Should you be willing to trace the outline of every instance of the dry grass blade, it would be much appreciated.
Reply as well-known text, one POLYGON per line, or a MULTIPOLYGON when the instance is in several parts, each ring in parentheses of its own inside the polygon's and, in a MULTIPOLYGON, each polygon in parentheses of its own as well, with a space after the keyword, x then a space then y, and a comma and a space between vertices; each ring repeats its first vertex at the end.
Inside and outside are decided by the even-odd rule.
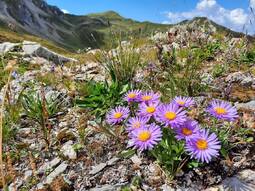
POLYGON ((31 152, 29 152, 29 160, 33 175, 34 176, 36 176, 37 172, 36 174, 36 164, 33 157, 31 152))
POLYGON ((14 186, 13 184, 13 190, 15 191, 17 190, 15 181, 16 177, 16 173, 14 169, 12 164, 12 160, 10 154, 10 152, 8 152, 6 153, 7 159, 7 170, 10 174, 11 177, 13 181, 14 186))
POLYGON ((7 93, 8 89, 11 79, 11 75, 14 68, 15 63, 16 65, 16 60, 10 60, 5 68, 5 70, 9 72, 8 78, 5 88, 4 86, 3 98, 0 113, 0 166, 1 176, 3 188, 5 188, 6 185, 5 180, 4 168, 3 161, 3 123, 5 100, 7 93))

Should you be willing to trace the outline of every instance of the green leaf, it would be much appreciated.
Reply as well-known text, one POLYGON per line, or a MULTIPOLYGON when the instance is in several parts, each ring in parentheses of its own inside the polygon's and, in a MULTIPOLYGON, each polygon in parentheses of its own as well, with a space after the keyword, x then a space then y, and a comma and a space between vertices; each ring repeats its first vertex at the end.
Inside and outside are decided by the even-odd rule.
POLYGON ((72 146, 75 151, 78 151, 84 148, 84 145, 78 143, 76 144, 75 144, 72 146))
POLYGON ((121 91, 120 94, 125 94, 123 93, 127 92, 129 85, 127 84, 123 86, 121 91))
POLYGON ((136 151, 132 149, 130 149, 122 151, 119 155, 120 158, 129 158, 133 156, 136 152, 136 151))
POLYGON ((248 137, 246 140, 246 142, 251 142, 255 139, 252 137, 248 137))
POLYGON ((200 163, 196 161, 192 161, 188 163, 188 168, 197 168, 198 167, 200 163))
POLYGON ((225 159, 228 155, 228 151, 224 148, 222 147, 220 151, 220 152, 225 159))

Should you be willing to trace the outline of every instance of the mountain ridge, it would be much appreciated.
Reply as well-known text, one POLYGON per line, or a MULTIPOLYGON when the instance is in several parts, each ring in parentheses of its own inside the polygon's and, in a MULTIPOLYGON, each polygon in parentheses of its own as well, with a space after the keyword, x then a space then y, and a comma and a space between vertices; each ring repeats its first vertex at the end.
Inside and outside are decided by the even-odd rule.
POLYGON ((112 11, 107 13, 113 13, 118 16, 118 20, 107 17, 105 14, 99 15, 94 14, 94 16, 90 15, 83 15, 79 16, 70 14, 65 14, 57 7, 49 5, 44 0, 0 0, 0 21, 6 25, 5 27, 21 33, 28 33, 54 42, 71 50, 83 49, 87 47, 98 48, 98 45, 103 46, 109 38, 108 34, 110 28, 115 30, 120 29, 126 30, 130 28, 135 31, 137 31, 145 29, 147 34, 152 32, 157 29, 167 30, 167 26, 162 24, 144 23, 127 19, 112 11))
MULTIPOLYGON (((89 47, 94 48, 99 48, 105 46, 107 42, 113 40, 110 32, 129 32, 137 35, 148 36, 156 31, 165 32, 174 25, 168 25, 153 23, 147 21, 141 22, 122 17, 120 14, 113 11, 112 10, 101 13, 94 13, 86 15, 81 15, 65 14, 56 6, 49 5, 43 0, 0 0, 0 26, 4 27, 8 30, 14 31, 18 33, 30 34, 51 41, 60 46, 73 51, 89 47)), ((217 28, 232 34, 235 36, 240 36, 241 34, 230 30, 213 22, 213 25, 217 25, 217 28)), ((193 22, 198 19, 196 18, 190 21, 183 21, 178 24, 183 24, 189 22, 193 22)))

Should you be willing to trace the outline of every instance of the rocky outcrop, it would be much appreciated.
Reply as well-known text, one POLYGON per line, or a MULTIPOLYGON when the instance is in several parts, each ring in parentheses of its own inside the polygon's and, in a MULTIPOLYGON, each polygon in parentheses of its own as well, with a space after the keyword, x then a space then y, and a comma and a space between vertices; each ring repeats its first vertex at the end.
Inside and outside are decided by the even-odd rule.
POLYGON ((25 56, 29 56, 29 57, 33 56, 45 58, 45 59, 53 61, 56 64, 61 64, 67 62, 77 62, 77 60, 70 58, 64 56, 56 53, 44 47, 39 44, 34 42, 24 41, 22 45, 22 49, 25 56))
POLYGON ((226 82, 231 83, 240 83, 240 85, 248 87, 250 86, 254 86, 255 88, 255 77, 254 77, 249 73, 244 73, 239 71, 239 72, 232 73, 227 76, 225 80, 226 82))
POLYGON ((252 100, 252 101, 245 103, 236 103, 236 107, 239 109, 241 109, 252 110, 255 114, 255 100, 252 100))
POLYGON ((88 63, 80 67, 81 66, 77 66, 75 69, 76 73, 74 77, 74 80, 77 81, 85 81, 89 80, 100 81, 104 81, 106 77, 106 74, 105 69, 102 64, 94 62, 90 62, 92 63, 88 63))
POLYGON ((0 55, 1 55, 13 50, 15 47, 19 46, 19 44, 17 43, 3 42, 5 43, 0 44, 0 55))
POLYGON ((64 56, 56 53, 44 47, 38 43, 35 42, 25 41, 22 43, 15 43, 5 42, 1 44, 0 45, 0 55, 8 53, 10 51, 14 51, 12 50, 17 49, 15 52, 25 56, 26 57, 38 57, 43 58, 50 61, 54 62, 56 64, 62 64, 68 62, 77 62, 77 60, 70 58, 64 56), (18 49, 21 47, 21 50, 18 49))

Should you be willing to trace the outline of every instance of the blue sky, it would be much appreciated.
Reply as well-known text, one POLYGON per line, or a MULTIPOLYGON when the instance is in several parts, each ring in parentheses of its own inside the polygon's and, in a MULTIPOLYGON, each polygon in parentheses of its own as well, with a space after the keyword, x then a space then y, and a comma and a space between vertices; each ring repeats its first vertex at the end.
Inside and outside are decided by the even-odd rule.
POLYGON ((255 21, 255 15, 253 18, 249 8, 251 5, 255 10, 255 0, 46 0, 49 4, 58 6, 61 9, 73 14, 82 15, 93 13, 101 12, 109 10, 113 10, 125 17, 141 21, 148 21, 160 23, 176 23, 185 19, 191 19, 195 16, 206 16, 218 23, 237 31, 242 31, 245 25, 247 30, 251 33, 255 33, 255 26, 249 26, 250 20, 255 21))

